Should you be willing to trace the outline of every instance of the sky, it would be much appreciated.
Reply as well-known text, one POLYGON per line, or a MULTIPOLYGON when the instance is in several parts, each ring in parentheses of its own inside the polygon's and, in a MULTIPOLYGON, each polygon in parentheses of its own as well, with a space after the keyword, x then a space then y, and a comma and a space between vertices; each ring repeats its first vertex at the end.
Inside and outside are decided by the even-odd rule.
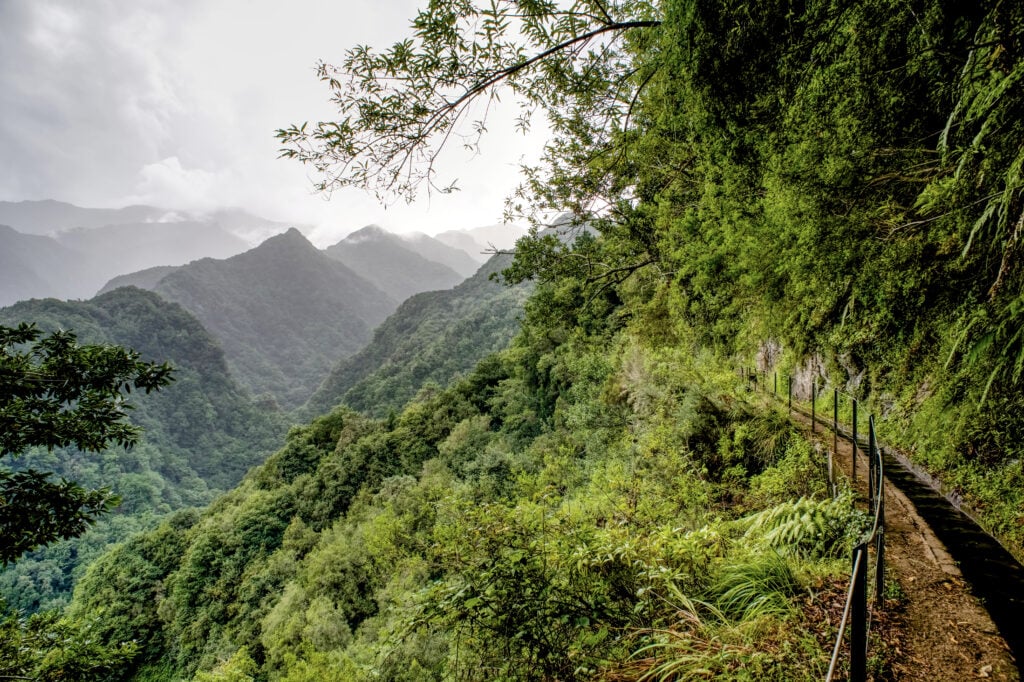
POLYGON ((310 226, 306 234, 322 247, 371 222, 396 232, 462 229, 501 222, 503 199, 517 184, 519 162, 535 159, 543 140, 512 132, 512 111, 499 112, 478 156, 456 145, 444 152, 440 180, 458 178, 461 192, 384 206, 357 189, 338 190, 329 197, 313 193, 311 172, 296 161, 279 158, 274 131, 294 123, 332 119, 328 89, 316 79, 316 62, 340 63, 346 49, 362 43, 382 48, 404 37, 420 2, 407 0, 91 0, 0 0, 0 201, 55 199, 89 207, 116 207, 139 203, 195 212, 235 206, 269 219, 310 226))

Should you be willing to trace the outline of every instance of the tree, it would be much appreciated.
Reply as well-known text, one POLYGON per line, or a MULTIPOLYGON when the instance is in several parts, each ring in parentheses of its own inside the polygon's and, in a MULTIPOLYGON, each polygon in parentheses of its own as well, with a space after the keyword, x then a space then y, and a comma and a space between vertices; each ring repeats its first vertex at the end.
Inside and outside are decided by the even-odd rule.
POLYGON ((525 133, 536 114, 543 114, 550 136, 539 166, 523 166, 523 183, 512 191, 506 205, 506 220, 526 218, 531 224, 530 255, 516 255, 517 266, 501 274, 514 283, 538 275, 544 280, 543 268, 586 270, 586 286, 596 295, 655 261, 651 246, 649 221, 638 219, 634 184, 630 179, 637 122, 633 114, 642 93, 660 67, 656 29, 662 25, 662 3, 655 0, 575 0, 570 4, 541 0, 435 0, 412 21, 413 36, 380 53, 367 45, 352 48, 340 65, 319 64, 319 78, 329 86, 339 114, 337 120, 297 125, 277 131, 283 155, 312 166, 321 177, 315 186, 323 193, 349 186, 372 192, 381 200, 414 199, 422 190, 448 192, 457 189, 457 180, 439 179, 434 162, 453 140, 472 150, 478 149, 492 104, 509 93, 521 109, 515 126, 525 133), (609 253, 568 256, 576 249, 571 237, 583 231, 583 225, 602 234, 612 232, 627 238, 609 253), (561 239, 538 234, 542 226, 560 230, 561 239))
POLYGON ((316 188, 325 191, 351 186, 374 192, 380 198, 414 198, 425 183, 427 190, 452 191, 456 183, 443 184, 436 176, 435 162, 443 147, 454 138, 474 150, 486 129, 487 112, 503 91, 512 93, 522 109, 516 126, 525 131, 538 110, 546 115, 554 144, 563 152, 574 146, 577 154, 588 154, 628 124, 629 111, 646 76, 629 59, 631 34, 660 25, 659 3, 649 0, 576 0, 569 5, 543 0, 492 0, 478 4, 469 0, 434 0, 413 21, 413 36, 380 53, 366 45, 350 49, 341 65, 318 64, 319 78, 329 86, 340 116, 334 121, 294 125, 276 132, 283 145, 282 155, 312 165, 321 176, 316 188))
MULTIPOLYGON (((113 444, 128 448, 138 441, 140 429, 126 421, 129 405, 124 398, 134 388, 150 392, 166 385, 172 380, 170 365, 142 361, 136 351, 108 345, 79 345, 75 334, 66 330, 45 334, 32 324, 22 323, 16 328, 0 326, 0 457, 16 457, 32 447, 73 447, 86 452, 98 452, 113 444)), ((18 471, 0 468, 0 564, 8 564, 26 551, 55 540, 78 536, 100 515, 110 510, 119 501, 107 488, 88 490, 69 480, 51 481, 52 474, 31 469, 18 471)))
POLYGON ((81 682, 109 680, 112 674, 119 672, 136 654, 138 648, 134 641, 105 646, 87 625, 77 623, 54 612, 35 614, 27 618, 12 616, 0 617, 0 680, 46 680, 50 682, 81 682))

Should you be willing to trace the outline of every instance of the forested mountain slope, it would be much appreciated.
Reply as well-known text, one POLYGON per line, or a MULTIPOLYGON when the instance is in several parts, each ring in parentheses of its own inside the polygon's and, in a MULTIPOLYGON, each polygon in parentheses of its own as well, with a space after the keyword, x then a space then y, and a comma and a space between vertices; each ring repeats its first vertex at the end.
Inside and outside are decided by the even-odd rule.
POLYGON ((349 235, 337 243, 324 249, 324 253, 342 263, 386 293, 400 303, 418 292, 448 289, 461 281, 464 277, 451 268, 421 255, 407 242, 397 235, 392 234, 375 225, 369 225, 349 235))
POLYGON ((295 229, 267 240, 259 247, 225 260, 205 259, 183 266, 158 279, 152 290, 192 312, 222 344, 229 365, 242 384, 256 395, 266 394, 285 407, 294 407, 305 401, 333 365, 340 359, 360 349, 371 337, 372 329, 397 308, 395 301, 340 263, 322 254, 295 229))
POLYGON ((510 288, 490 279, 511 261, 508 256, 495 256, 472 277, 452 289, 420 293, 406 300, 397 311, 375 330, 373 340, 355 355, 340 362, 329 374, 303 410, 304 415, 313 416, 330 411, 335 406, 343 404, 364 413, 381 416, 402 408, 427 383, 445 386, 457 375, 468 372, 483 358, 506 347, 518 329, 520 312, 531 287, 524 284, 510 288))
POLYGON ((261 461, 280 442, 283 419, 258 409, 229 373, 221 349, 200 323, 177 304, 168 303, 155 294, 128 287, 87 301, 66 302, 49 299, 24 302, 0 310, 0 323, 7 325, 34 320, 42 329, 74 329, 81 342, 113 344, 135 348, 148 360, 172 362, 177 381, 159 393, 137 397, 130 420, 145 429, 143 441, 131 451, 113 449, 98 457, 67 449, 33 451, 14 462, 15 466, 52 471, 92 487, 109 486, 124 500, 115 516, 104 520, 85 537, 31 552, 0 575, 0 596, 12 606, 33 609, 66 600, 79 569, 112 542, 121 541, 132 529, 151 525, 157 516, 181 507, 202 505, 236 484, 248 469, 261 461))
POLYGON ((694 656, 693 671, 711 664, 718 673, 747 665, 777 680, 819 677, 828 654, 814 634, 823 624, 797 599, 811 585, 846 569, 848 543, 861 526, 848 495, 832 501, 812 449, 778 416, 761 417, 737 394, 735 375, 695 356, 693 345, 668 322, 663 308, 626 306, 604 299, 584 308, 566 291, 544 286, 528 306, 527 327, 510 349, 487 359, 449 389, 425 392, 399 415, 376 421, 342 408, 291 431, 287 446, 201 515, 181 516, 120 546, 94 564, 79 587, 71 614, 83 618, 104 608, 95 632, 108 642, 137 638, 141 648, 129 679, 215 679, 238 672, 270 679, 580 679, 632 669, 631 657, 659 644, 659 631, 685 631, 688 612, 701 623, 701 637, 726 637, 732 645, 712 662, 694 656), (756 641, 767 632, 779 648, 759 653, 756 641), (634 323, 621 327, 625 312, 635 313, 634 323))
MULTIPOLYGON (((296 156, 328 170, 331 189, 353 168, 349 184, 373 189, 417 175, 386 165, 376 177, 343 156, 371 135, 374 160, 410 141, 407 117, 458 118, 434 77, 473 90, 482 60, 532 106, 547 112, 554 131, 546 169, 533 170, 517 196, 543 209, 569 208, 590 227, 572 244, 541 232, 520 243, 506 280, 536 282, 517 341, 449 388, 424 392, 400 414, 378 421, 340 409, 292 431, 285 447, 201 515, 180 516, 93 563, 69 611, 79 620, 100 614, 96 632, 109 644, 137 638, 143 649, 124 676, 145 679, 260 677, 277 680, 822 679, 849 568, 849 550, 865 528, 848 494, 833 499, 822 478, 822 461, 780 415, 751 409, 732 371, 741 362, 845 387, 876 413, 887 433, 962 495, 1019 555, 1024 544, 1024 417, 1024 272, 1018 259, 1024 210, 1024 7, 1018 3, 865 0, 803 3, 584 2, 574 10, 528 3, 433 5, 415 21, 416 38, 373 60, 358 51, 330 87, 356 84, 340 101, 373 116, 281 131, 296 156), (534 71, 520 65, 524 53, 555 56, 534 71)), ((887 656, 904 655, 893 646, 874 663, 884 676, 887 656)))

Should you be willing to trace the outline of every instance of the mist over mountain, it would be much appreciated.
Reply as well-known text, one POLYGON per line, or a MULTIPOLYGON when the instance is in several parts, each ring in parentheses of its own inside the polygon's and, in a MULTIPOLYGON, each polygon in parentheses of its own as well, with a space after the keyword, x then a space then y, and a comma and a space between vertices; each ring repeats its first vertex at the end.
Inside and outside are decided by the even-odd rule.
POLYGON ((304 408, 309 415, 321 414, 342 403, 361 411, 379 416, 402 408, 427 383, 446 385, 455 377, 472 369, 482 358, 505 347, 519 328, 519 313, 533 285, 528 283, 510 287, 490 279, 491 274, 499 272, 510 264, 511 256, 499 255, 493 257, 472 277, 452 289, 420 293, 408 299, 374 333, 373 340, 355 355, 342 361, 330 373, 304 408))
POLYGON ((47 235, 53 236, 60 232, 76 229, 93 229, 107 226, 146 223, 168 223, 197 222, 209 225, 214 225, 247 241, 259 241, 288 228, 289 224, 268 220, 237 208, 226 208, 204 213, 197 213, 145 205, 135 205, 119 208, 89 208, 54 200, 49 199, 34 201, 0 201, 0 224, 8 225, 24 234, 47 235))
POLYGON ((147 287, 192 312, 222 344, 229 365, 237 377, 254 395, 269 394, 283 406, 292 407, 304 402, 335 363, 368 343, 373 329, 397 307, 396 301, 341 263, 317 249, 295 228, 241 254, 222 260, 206 258, 172 270, 162 276, 158 268, 121 280, 147 287))
POLYGON ((82 296, 92 296, 113 276, 157 266, 170 266, 179 265, 205 257, 226 258, 246 250, 249 246, 245 241, 215 224, 192 221, 181 222, 129 223, 92 228, 78 228, 58 233, 56 238, 59 243, 91 257, 95 267, 88 280, 81 283, 82 296))
MULTIPOLYGON (((0 202, 0 249, 0 306, 32 298, 85 299, 114 288, 110 280, 153 268, 178 266, 203 258, 227 259, 292 226, 260 217, 234 207, 199 213, 143 205, 114 208, 88 208, 54 200, 0 202)), ((326 250, 329 254, 399 302, 420 291, 447 289, 471 275, 485 261, 487 248, 507 249, 526 231, 516 226, 498 225, 462 230, 450 230, 435 237, 420 233, 399 236, 374 226, 357 231, 326 250)), ((152 275, 140 281, 118 280, 117 284, 130 283, 151 289, 155 282, 152 275)))
POLYGON ((450 267, 426 258, 410 248, 410 242, 375 225, 370 225, 349 235, 339 242, 324 249, 324 253, 347 266, 396 300, 403 301, 416 293, 451 288, 465 278, 450 267))
POLYGON ((90 209, 50 200, 30 202, 0 202, 0 225, 8 226, 0 231, 0 306, 31 298, 54 297, 68 299, 92 297, 111 278, 151 267, 180 265, 204 257, 225 258, 248 249, 250 244, 239 235, 250 231, 281 230, 277 224, 237 211, 222 211, 206 217, 192 218, 180 213, 148 206, 132 206, 121 209, 90 209))
POLYGON ((88 280, 97 269, 95 259, 89 254, 82 253, 59 243, 51 237, 21 233, 10 227, 0 224, 0 305, 9 305, 24 299, 45 297, 70 298, 78 296, 83 289, 82 282, 88 280))
POLYGON ((164 220, 181 220, 180 214, 153 206, 137 205, 114 209, 104 208, 84 208, 69 203, 49 199, 45 200, 10 202, 0 200, 0 224, 6 224, 25 234, 52 235, 59 231, 77 228, 93 228, 116 224, 148 222, 158 222, 164 220))
POLYGON ((480 268, 480 262, 465 250, 445 243, 421 232, 401 235, 405 246, 426 259, 445 265, 464 277, 470 277, 480 268))
POLYGON ((491 257, 493 249, 504 250, 511 250, 514 246, 516 241, 527 234, 527 230, 519 226, 511 224, 498 224, 462 230, 450 230, 438 233, 434 239, 450 246, 464 251, 481 264, 487 261, 491 257))
POLYGON ((90 298, 115 276, 157 266, 173 266, 206 257, 225 258, 246 250, 249 245, 214 224, 188 221, 184 222, 142 222, 94 227, 78 227, 56 233, 55 237, 30 235, 5 226, 0 227, 0 264, 5 271, 0 274, 0 306, 26 299, 51 297, 65 299, 90 298))
POLYGON ((237 208, 226 208, 203 214, 196 215, 194 219, 208 223, 212 222, 218 225, 223 229, 241 238, 250 244, 257 244, 296 225, 294 223, 274 221, 257 216, 237 208))

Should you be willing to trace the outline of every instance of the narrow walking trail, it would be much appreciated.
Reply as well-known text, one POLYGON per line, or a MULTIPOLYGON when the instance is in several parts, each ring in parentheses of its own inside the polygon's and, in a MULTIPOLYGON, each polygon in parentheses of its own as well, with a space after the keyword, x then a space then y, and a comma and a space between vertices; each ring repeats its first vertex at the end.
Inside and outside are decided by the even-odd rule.
MULTIPOLYGON (((884 456, 886 516, 885 534, 887 578, 895 578, 906 597, 896 619, 904 624, 902 637, 891 652, 895 679, 957 682, 972 679, 1021 680, 1017 662, 1024 654, 1024 571, 1011 555, 967 516, 905 468, 890 449, 884 456)), ((833 444, 832 432, 820 424, 812 435, 810 417, 794 409, 792 419, 815 440, 830 450, 833 444)), ((840 437, 835 463, 850 479, 853 447, 850 441, 840 437)), ((858 456, 856 490, 866 498, 868 463, 862 448, 858 456)))

